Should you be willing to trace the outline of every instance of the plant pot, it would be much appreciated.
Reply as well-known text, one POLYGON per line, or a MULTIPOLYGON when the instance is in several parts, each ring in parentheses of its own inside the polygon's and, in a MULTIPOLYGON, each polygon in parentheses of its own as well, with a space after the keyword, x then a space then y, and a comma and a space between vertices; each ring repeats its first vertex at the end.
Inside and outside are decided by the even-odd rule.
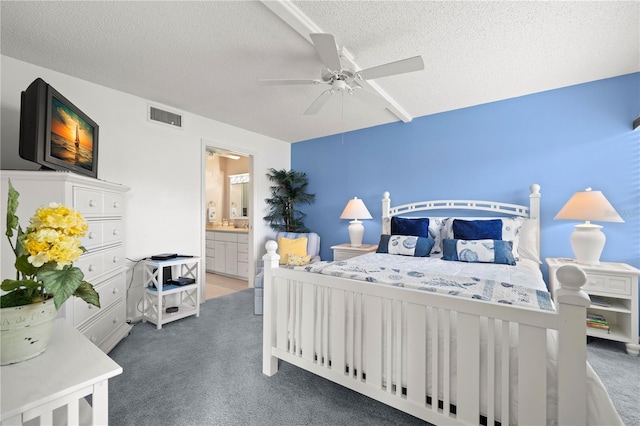
POLYGON ((53 299, 49 299, 43 302, 34 303, 29 305, 0 309, 0 365, 12 364, 27 360, 41 354, 46 350, 52 335, 57 312, 53 299))

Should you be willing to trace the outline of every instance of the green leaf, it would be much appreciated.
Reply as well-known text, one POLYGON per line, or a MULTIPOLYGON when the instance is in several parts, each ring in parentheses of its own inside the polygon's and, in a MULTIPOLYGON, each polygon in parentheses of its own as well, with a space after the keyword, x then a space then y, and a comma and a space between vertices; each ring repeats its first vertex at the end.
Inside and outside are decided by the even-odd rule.
POLYGON ((85 281, 83 281, 73 295, 80 298, 86 302, 100 308, 99 294, 95 290, 91 284, 85 281))
POLYGON ((3 291, 11 291, 21 288, 19 287, 24 287, 31 291, 36 290, 40 287, 41 284, 33 280, 18 280, 4 279, 0 287, 3 291))
POLYGON ((30 294, 23 290, 16 290, 9 293, 0 296, 0 308, 6 308, 31 304, 33 300, 30 294))
POLYGON ((38 270, 38 269, 28 262, 28 255, 24 254, 16 258, 15 266, 16 270, 20 272, 26 276, 35 276, 38 270))
POLYGON ((55 306, 57 310, 72 295, 74 294, 83 281, 84 275, 82 271, 78 268, 67 265, 61 270, 56 270, 54 262, 49 262, 41 267, 37 273, 38 280, 42 281, 47 292, 53 294, 55 306))
POLYGON ((6 228, 6 235, 10 241, 13 236, 13 231, 19 229, 19 220, 16 214, 17 209, 19 204, 18 202, 19 194, 14 188, 10 180, 9 179, 8 201, 7 205, 6 228))

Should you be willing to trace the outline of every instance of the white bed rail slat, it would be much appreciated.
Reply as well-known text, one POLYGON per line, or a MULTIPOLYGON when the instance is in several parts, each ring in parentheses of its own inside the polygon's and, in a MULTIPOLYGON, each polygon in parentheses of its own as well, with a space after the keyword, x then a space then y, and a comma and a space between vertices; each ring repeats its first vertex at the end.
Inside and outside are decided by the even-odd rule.
POLYGON ((368 320, 366 322, 364 328, 364 353, 366 356, 366 364, 363 369, 366 373, 366 379, 368 383, 377 388, 382 389, 382 332, 383 328, 382 319, 382 298, 369 296, 364 298, 364 314, 368 320))
POLYGON ((480 374, 480 318, 476 316, 458 312, 457 317, 457 395, 456 401, 457 409, 457 417, 463 421, 471 423, 478 423, 480 412, 479 408, 480 374))
POLYGON ((426 360, 426 314, 425 307, 414 303, 408 303, 407 310, 407 350, 406 391, 407 399, 417 405, 424 405, 426 398, 426 365, 424 361, 426 360))
MULTIPOLYGON (((492 318, 487 319, 487 340, 486 373, 487 383, 485 392, 489 396, 488 400, 492 400, 496 397, 495 378, 495 366, 496 362, 495 357, 495 347, 496 321, 492 318)), ((486 409, 487 425, 493 425, 495 420, 495 403, 488 403, 486 409)))
POLYGON ((346 314, 346 307, 345 292, 341 290, 336 289, 331 292, 330 296, 332 309, 331 308, 330 335, 330 353, 331 369, 341 374, 345 374, 346 368, 345 356, 346 340, 345 332, 347 327, 346 314))
POLYGON ((438 317, 439 313, 437 309, 430 307, 427 308, 428 316, 428 327, 431 337, 430 341, 428 343, 431 359, 431 365, 429 366, 431 375, 430 393, 431 399, 431 409, 438 412, 438 408, 439 370, 440 372, 439 363, 439 328, 438 317))
POLYGON ((303 358, 309 361, 314 361, 316 352, 315 343, 315 289, 313 285, 306 283, 302 283, 302 309, 300 313, 301 318, 300 337, 302 353, 303 358))
POLYGON ((518 425, 541 425, 546 424, 547 414, 546 410, 547 392, 546 374, 539 374, 546 371, 546 360, 547 356, 546 341, 546 329, 524 326, 520 326, 519 331, 518 362, 518 425))
MULTIPOLYGON (((510 365, 510 327, 509 323, 505 321, 501 321, 501 373, 500 377, 501 383, 501 389, 509 389, 510 365)), ((501 397, 501 412, 502 426, 508 426, 510 423, 510 401, 509 392, 502 391, 501 397)))

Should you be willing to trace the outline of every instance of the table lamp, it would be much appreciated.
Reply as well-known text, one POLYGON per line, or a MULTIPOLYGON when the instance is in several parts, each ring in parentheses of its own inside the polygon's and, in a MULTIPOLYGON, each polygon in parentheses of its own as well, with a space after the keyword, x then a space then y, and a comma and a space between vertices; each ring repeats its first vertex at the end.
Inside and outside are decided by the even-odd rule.
POLYGON ((617 222, 624 223, 624 221, 605 197, 601 191, 592 191, 590 187, 585 190, 576 192, 553 219, 576 220, 585 220, 585 224, 577 224, 570 238, 571 243, 577 262, 586 265, 600 265, 599 259, 604 247, 606 239, 605 235, 601 230, 602 226, 590 223, 590 221, 611 222, 617 222))
POLYGON ((358 219, 371 219, 372 217, 362 200, 355 197, 347 202, 347 204, 340 217, 342 219, 353 219, 350 223, 348 230, 349 232, 351 247, 361 247, 364 231, 363 223, 358 219))

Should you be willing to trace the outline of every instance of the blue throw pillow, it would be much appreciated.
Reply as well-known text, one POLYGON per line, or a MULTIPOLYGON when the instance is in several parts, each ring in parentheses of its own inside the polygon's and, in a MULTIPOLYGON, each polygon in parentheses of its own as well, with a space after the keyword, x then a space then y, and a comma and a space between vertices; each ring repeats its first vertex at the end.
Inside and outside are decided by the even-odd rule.
POLYGON ((408 235, 429 238, 429 218, 407 218, 395 216, 391 218, 391 235, 408 235))
POLYGON ((481 240, 485 239, 498 240, 502 240, 502 219, 482 220, 470 220, 454 219, 452 227, 454 239, 471 240, 481 240))
POLYGON ((512 242, 500 240, 473 240, 443 239, 443 260, 470 262, 473 263, 491 263, 512 265, 516 264, 512 251, 512 242))
POLYGON ((433 239, 423 238, 423 237, 400 235, 392 235, 382 234, 380 240, 376 253, 381 253, 419 257, 429 257, 429 254, 435 242, 433 239))

